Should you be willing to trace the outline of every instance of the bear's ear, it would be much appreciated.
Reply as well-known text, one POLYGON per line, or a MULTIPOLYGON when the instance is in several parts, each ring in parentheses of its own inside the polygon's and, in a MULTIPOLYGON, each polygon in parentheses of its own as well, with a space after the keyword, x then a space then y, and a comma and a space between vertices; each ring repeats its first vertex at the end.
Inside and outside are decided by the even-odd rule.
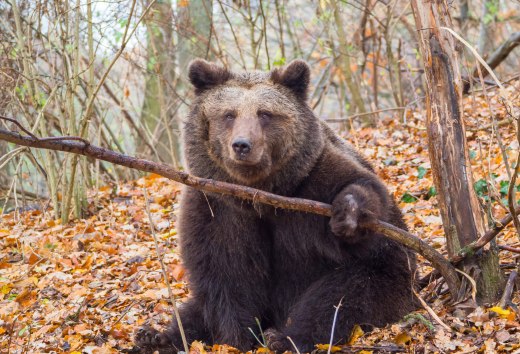
POLYGON ((271 80, 275 83, 283 85, 293 91, 297 96, 303 100, 307 99, 308 88, 310 81, 310 69, 307 63, 302 60, 294 60, 283 68, 273 70, 271 74, 271 80))
POLYGON ((195 59, 189 64, 188 75, 191 83, 196 89, 196 93, 200 93, 203 91, 224 83, 231 77, 231 73, 227 69, 223 67, 206 61, 202 59, 195 59))

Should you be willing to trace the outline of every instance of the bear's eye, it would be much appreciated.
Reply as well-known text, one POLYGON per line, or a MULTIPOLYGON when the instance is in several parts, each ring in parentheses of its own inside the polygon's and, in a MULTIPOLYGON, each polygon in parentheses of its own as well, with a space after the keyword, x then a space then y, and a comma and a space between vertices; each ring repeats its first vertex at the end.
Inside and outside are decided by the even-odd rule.
POLYGON ((272 118, 272 114, 268 112, 262 111, 258 112, 258 114, 259 118, 265 121, 267 121, 271 119, 272 118))
POLYGON ((235 119, 235 115, 233 113, 229 112, 225 114, 225 119, 227 120, 231 120, 235 119))

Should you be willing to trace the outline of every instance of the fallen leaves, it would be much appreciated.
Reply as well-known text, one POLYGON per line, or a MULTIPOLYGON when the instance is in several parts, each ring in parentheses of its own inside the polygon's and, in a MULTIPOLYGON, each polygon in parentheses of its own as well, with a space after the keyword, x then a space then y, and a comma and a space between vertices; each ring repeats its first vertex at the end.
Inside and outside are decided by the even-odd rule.
POLYGON ((103 188, 88 197, 104 207, 98 213, 86 219, 63 225, 37 210, 20 215, 12 214, 3 216, 0 222, 0 244, 3 250, 0 260, 0 347, 4 347, 10 339, 11 352, 17 352, 28 345, 35 351, 53 351, 104 353, 117 352, 121 349, 131 346, 132 334, 137 326, 147 319, 147 314, 153 317, 153 323, 166 324, 171 318, 172 310, 156 257, 140 186, 147 185, 153 195, 152 216, 157 225, 169 228, 161 246, 166 253, 165 260, 175 296, 181 299, 187 296, 187 285, 182 282, 184 271, 175 248, 177 241, 174 225, 175 217, 172 206, 180 186, 163 178, 153 176, 119 186, 119 203, 114 202, 112 189, 103 188), (145 309, 151 303, 160 304, 162 311, 152 312, 145 309))

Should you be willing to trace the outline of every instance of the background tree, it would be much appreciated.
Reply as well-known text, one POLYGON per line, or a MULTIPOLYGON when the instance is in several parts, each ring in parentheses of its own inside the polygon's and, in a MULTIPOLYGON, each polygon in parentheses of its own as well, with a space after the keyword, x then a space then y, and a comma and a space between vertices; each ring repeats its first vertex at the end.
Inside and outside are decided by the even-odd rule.
MULTIPOLYGON (((172 4, 170 0, 161 0, 151 3, 151 8, 145 20, 146 28, 146 40, 147 58, 145 79, 146 83, 141 114, 141 121, 147 132, 153 137, 156 159, 178 166, 180 162, 181 152, 179 123, 175 102, 179 100, 176 90, 176 49, 174 43, 174 20, 172 4)), ((148 146, 141 144, 138 148, 138 152, 145 156, 151 153, 148 146)))

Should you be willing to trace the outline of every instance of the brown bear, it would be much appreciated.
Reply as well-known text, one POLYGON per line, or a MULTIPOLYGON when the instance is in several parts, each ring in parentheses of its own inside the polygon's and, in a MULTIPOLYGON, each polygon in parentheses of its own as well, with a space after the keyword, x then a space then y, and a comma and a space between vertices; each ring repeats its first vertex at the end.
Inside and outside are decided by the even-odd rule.
MULTIPOLYGON (((184 126, 185 156, 189 172, 196 176, 245 185, 284 196, 309 199, 333 204, 333 218, 275 208, 230 197, 187 188, 183 191, 178 222, 182 257, 189 278, 190 298, 180 309, 180 315, 188 341, 228 344, 246 352, 258 344, 251 331, 259 332, 256 319, 260 321, 269 349, 281 352, 294 349, 288 337, 301 352, 311 351, 315 343, 329 343, 332 333, 334 343, 345 341, 356 323, 363 326, 382 326, 398 320, 416 307, 412 290, 415 256, 398 244, 363 227, 363 223, 376 218, 406 229, 400 212, 381 181, 367 162, 313 113, 306 102, 310 76, 309 66, 299 59, 270 72, 235 72, 202 60, 195 60, 189 67, 189 78, 195 89, 196 97, 184 126), (342 301, 340 307, 332 330, 336 307, 342 301)), ((147 326, 138 331, 135 342, 142 352, 174 353, 183 348, 176 320, 166 332, 158 332, 147 326)))

